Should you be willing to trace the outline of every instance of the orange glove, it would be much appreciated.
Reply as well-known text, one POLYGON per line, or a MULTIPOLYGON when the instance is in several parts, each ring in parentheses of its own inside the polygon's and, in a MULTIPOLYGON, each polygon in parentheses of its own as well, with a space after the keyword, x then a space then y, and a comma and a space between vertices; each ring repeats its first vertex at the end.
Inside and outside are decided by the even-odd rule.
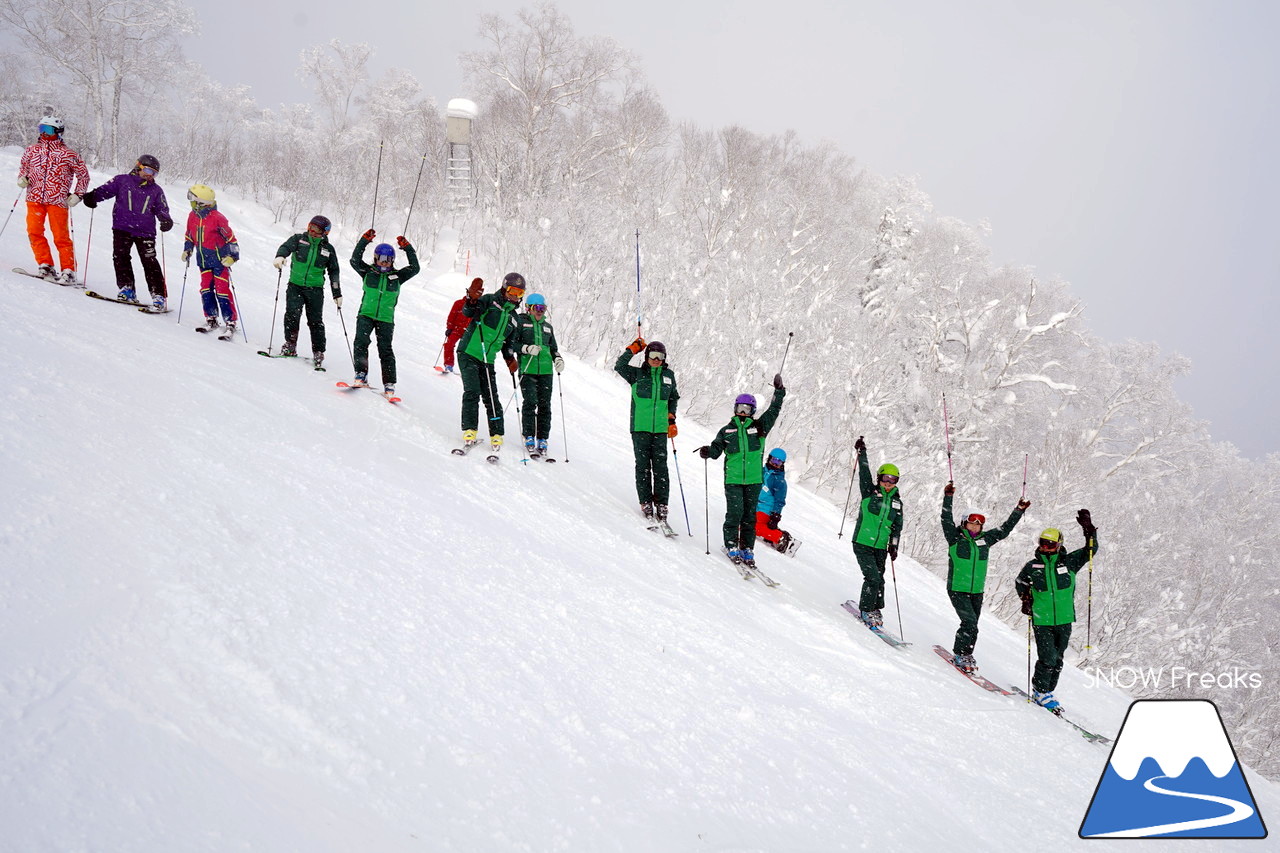
POLYGON ((371 228, 363 234, 361 239, 367 242, 371 242, 376 236, 375 230, 371 228))
POLYGON ((401 249, 405 249, 410 247, 409 241, 402 235, 397 237, 397 244, 401 249))
POLYGON ((483 279, 478 277, 473 279, 466 292, 467 299, 478 299, 482 294, 483 279))
POLYGON ((517 373, 518 363, 517 358, 511 357, 506 359, 506 363, 511 374, 517 373))
POLYGON ((667 433, 669 438, 674 438, 677 436, 678 432, 674 414, 669 414, 668 418, 669 422, 667 433))
POLYGON ((646 343, 643 337, 637 337, 626 349, 634 354, 639 352, 645 348, 646 343))

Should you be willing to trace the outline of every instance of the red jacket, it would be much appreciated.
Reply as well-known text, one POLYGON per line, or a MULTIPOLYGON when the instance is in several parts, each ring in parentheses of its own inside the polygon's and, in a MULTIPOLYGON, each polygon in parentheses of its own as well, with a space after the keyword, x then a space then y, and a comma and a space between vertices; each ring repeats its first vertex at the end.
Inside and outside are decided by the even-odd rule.
POLYGON ((463 307, 466 301, 465 297, 456 301, 450 311, 446 320, 446 337, 459 336, 468 328, 473 319, 463 314, 463 307))
POLYGON ((26 201, 30 203, 65 206, 75 180, 75 194, 82 195, 88 190, 89 173, 81 157, 65 145, 61 138, 49 140, 42 139, 25 149, 20 162, 19 176, 25 176, 29 182, 26 192, 26 201))

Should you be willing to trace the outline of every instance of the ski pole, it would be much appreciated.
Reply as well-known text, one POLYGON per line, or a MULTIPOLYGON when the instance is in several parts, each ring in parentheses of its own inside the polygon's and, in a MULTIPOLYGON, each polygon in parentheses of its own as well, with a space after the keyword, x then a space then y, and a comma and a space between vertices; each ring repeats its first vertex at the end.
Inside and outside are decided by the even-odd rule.
POLYGON ((952 466, 952 457, 951 446, 949 438, 949 420, 945 396, 945 391, 942 396, 944 415, 944 434, 946 442, 946 451, 948 464, 949 482, 954 482, 952 466))
POLYGON ((406 217, 406 222, 402 234, 408 234, 408 226, 416 200, 416 197, 427 155, 425 152, 422 156, 422 160, 415 184, 409 208, 406 217))
POLYGON ((560 418, 562 426, 562 437, 565 449, 565 457, 564 461, 567 465, 569 461, 567 446, 567 429, 565 415, 566 410, 563 395, 562 379, 557 376, 556 384, 560 400, 561 413, 560 418))
POLYGON ((637 228, 635 235, 636 280, 637 292, 637 338, 642 337, 642 323, 643 315, 641 282, 640 251, 640 245, 639 243, 640 233, 637 228))
POLYGON ((778 372, 780 375, 785 367, 785 362, 789 353, 789 349, 795 332, 788 332, 788 339, 781 365, 778 372))
POLYGON ((3 226, 0 226, 0 237, 4 233, 11 218, 18 202, 22 197, 24 191, 20 190, 19 194, 16 198, 7 217, 3 226))
MULTIPOLYGON (((96 213, 96 207, 91 209, 90 225, 86 242, 86 247, 83 273, 81 277, 81 287, 87 288, 87 275, 89 267, 90 248, 91 246, 94 217, 96 213)), ((72 232, 73 239, 74 241, 74 232, 72 232)))
POLYGON ((269 344, 266 352, 271 353, 274 337, 274 331, 278 307, 278 302, 282 277, 282 269, 279 268, 277 278, 277 287, 275 295, 275 300, 273 306, 273 314, 271 324, 271 331, 269 337, 269 344))
POLYGON ((373 208, 371 212, 371 220, 370 229, 374 229, 374 223, 376 219, 376 211, 378 192, 380 181, 380 174, 383 151, 383 141, 380 139, 379 148, 379 152, 375 180, 375 188, 373 200, 373 208))
POLYGON ((706 554, 710 555, 709 546, 710 539, 709 536, 709 493, 708 476, 709 460, 704 456, 704 514, 706 530, 706 554))
POLYGON ((240 308, 238 297, 236 293, 234 285, 231 281, 229 270, 227 280, 228 286, 235 311, 235 318, 238 323, 246 344, 247 342, 247 333, 240 308))
POLYGON ((677 475, 677 479, 680 491, 684 513, 686 520, 686 526, 690 537, 692 536, 691 525, 678 462, 678 453, 675 446, 674 437, 670 438, 672 449, 672 455, 677 475))
POLYGON ((354 360, 351 342, 348 333, 343 314, 340 307, 337 310, 343 330, 353 371, 354 371, 354 360))
POLYGON ((442 358, 444 346, 442 342, 441 348, 439 352, 435 361, 435 366, 439 368, 442 358))
POLYGON ((184 260, 184 271, 180 298, 177 322, 180 326, 181 320, 181 316, 184 304, 185 296, 185 288, 187 280, 187 276, 190 268, 190 255, 187 255, 184 260))
POLYGON ((899 635, 901 639, 905 641, 905 634, 903 630, 902 621, 896 576, 896 564, 894 558, 890 555, 891 572, 894 590, 895 604, 899 626, 899 635))
MULTIPOLYGON (((855 469, 851 475, 850 484, 842 518, 842 521, 838 535, 838 539, 842 539, 844 523, 847 519, 854 481, 857 475, 855 460, 855 469)), ((863 438, 861 435, 859 439, 863 438)))
MULTIPOLYGON (((529 452, 527 444, 523 439, 524 435, 522 414, 520 401, 516 401, 517 420, 521 427, 520 432, 521 439, 520 443, 525 457, 524 461, 526 465, 529 460, 529 452)), ((515 372, 510 374, 513 385, 513 400, 516 400, 517 393, 520 389, 517 383, 515 372)), ((510 407, 510 402, 507 407, 510 407)))
POLYGON ((1028 700, 1030 703, 1032 694, 1031 689, 1031 650, 1032 628, 1032 619, 1028 615, 1027 624, 1027 692, 1028 700))
POLYGON ((1022 493, 1021 498, 1025 501, 1029 454, 1024 454, 1024 473, 1022 485, 1022 493))
MULTIPOLYGON (((1085 654, 1085 660, 1087 663, 1091 647, 1091 627, 1092 593, 1093 553, 1090 549, 1089 556, 1089 567, 1087 589, 1087 624, 1085 654)), ((1091 544, 1086 538, 1086 548, 1091 544)))

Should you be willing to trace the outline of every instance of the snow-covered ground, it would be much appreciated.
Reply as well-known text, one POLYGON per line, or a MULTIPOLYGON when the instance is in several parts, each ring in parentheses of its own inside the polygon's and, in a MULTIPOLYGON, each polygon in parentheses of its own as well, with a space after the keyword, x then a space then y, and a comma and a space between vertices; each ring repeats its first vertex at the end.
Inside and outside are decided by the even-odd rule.
MULTIPOLYGON (((1043 711, 976 689, 929 650, 950 642, 956 623, 939 579, 905 558, 896 572, 909 651, 889 648, 839 608, 861 585, 836 506, 793 487, 783 522, 805 541, 796 559, 761 551, 760 566, 783 584, 776 591, 742 579, 715 550, 705 555, 703 461, 691 452, 717 427, 682 421, 678 460, 693 533, 668 542, 642 528, 634 505, 625 385, 605 365, 569 360, 551 442, 557 465, 522 465, 513 444, 498 467, 448 454, 458 441, 460 382, 434 373, 445 313, 466 280, 451 264, 456 236, 442 231, 424 273, 405 290, 396 321, 400 406, 333 386, 351 378, 341 323, 328 303, 329 373, 253 354, 268 343, 277 276, 268 261, 291 230, 221 192, 244 259, 234 270, 249 343, 192 334, 199 310, 192 276, 182 315, 148 316, 8 271, 32 266, 20 204, 0 241, 0 333, 10 376, 0 417, 0 843, 2 851, 878 851, 1035 849, 1072 843, 1109 754, 1043 711)), ((1069 667, 1058 691, 1074 716, 1114 736, 1129 700, 1069 667)), ((1026 636, 985 618, 978 654, 984 674, 1003 684, 1026 680, 1026 636)), ((108 204, 97 212, 88 283, 112 293, 108 204)), ((1264 819, 1280 814, 1277 786, 1249 774, 1264 819)), ((710 465, 712 546, 723 508, 719 462, 710 465)), ((173 301, 182 277, 177 230, 165 239, 173 301)), ((936 515, 938 500, 905 484, 908 512, 936 515)), ((347 328, 353 332, 359 282, 344 261, 347 328)), ((687 532, 678 487, 673 483, 673 525, 687 532)), ((166 187, 181 224, 185 185, 166 187)), ((16 174, 16 149, 3 150, 0 174, 16 174)), ((76 210, 77 237, 87 239, 88 211, 76 210)), ((336 234, 339 251, 349 252, 354 234, 336 234)), ((1207 841, 1207 850, 1257 846, 1207 841)), ((491 280, 506 270, 473 269, 491 280)))

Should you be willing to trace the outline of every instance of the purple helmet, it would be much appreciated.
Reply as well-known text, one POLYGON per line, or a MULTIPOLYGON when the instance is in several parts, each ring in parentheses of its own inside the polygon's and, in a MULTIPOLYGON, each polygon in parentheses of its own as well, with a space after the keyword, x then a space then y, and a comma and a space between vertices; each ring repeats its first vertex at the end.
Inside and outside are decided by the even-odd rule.
POLYGON ((735 400, 734 405, 734 410, 735 414, 745 414, 748 416, 753 416, 757 407, 756 398, 750 394, 739 394, 735 400), (750 411, 746 412, 740 412, 739 407, 749 407, 750 411))

